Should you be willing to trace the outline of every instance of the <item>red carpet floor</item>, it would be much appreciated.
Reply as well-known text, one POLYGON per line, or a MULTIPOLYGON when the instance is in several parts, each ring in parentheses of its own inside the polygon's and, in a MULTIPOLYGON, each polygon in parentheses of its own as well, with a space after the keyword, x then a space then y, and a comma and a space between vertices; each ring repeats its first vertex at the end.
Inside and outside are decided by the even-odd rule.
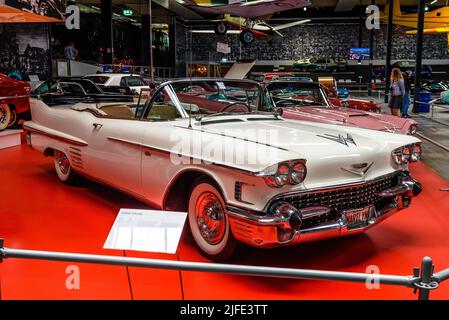
MULTIPOLYGON (((191 272, 184 272, 83 264, 76 264, 80 270, 80 290, 66 290, 66 267, 71 263, 12 259, 6 259, 0 266, 0 285, 1 299, 220 299, 416 299, 411 289, 382 285, 379 290, 367 290, 364 284, 324 281, 290 280, 191 272)), ((152 254, 129 251, 102 250, 106 237, 120 208, 147 208, 144 204, 98 184, 86 182, 76 187, 64 186, 53 171, 52 159, 47 159, 24 146, 11 148, 0 150, 0 236, 6 240, 5 246, 11 248, 75 252, 125 256, 176 259, 190 261, 207 261, 197 251, 189 232, 184 233, 177 255, 152 254)), ((449 266, 449 192, 438 191, 442 187, 449 187, 448 183, 420 162, 412 166, 411 170, 414 176, 423 183, 424 191, 413 203, 411 208, 403 211, 362 235, 267 251, 246 247, 242 247, 233 263, 346 271, 365 272, 367 266, 376 265, 382 273, 409 275, 425 254, 433 257, 437 271, 449 266)), ((432 299, 449 299, 449 283, 443 283, 439 289, 431 293, 432 299)))

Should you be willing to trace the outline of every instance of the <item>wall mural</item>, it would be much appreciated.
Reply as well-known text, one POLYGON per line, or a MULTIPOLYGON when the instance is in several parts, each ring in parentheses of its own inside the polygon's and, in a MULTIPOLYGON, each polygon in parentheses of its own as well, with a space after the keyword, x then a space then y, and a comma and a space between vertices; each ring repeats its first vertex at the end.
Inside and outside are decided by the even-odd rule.
MULTIPOLYGON (((347 58, 350 48, 358 47, 359 29, 358 24, 337 24, 333 25, 317 24, 309 24, 295 27, 283 31, 284 37, 274 36, 271 43, 262 39, 256 39, 254 43, 246 47, 241 45, 237 35, 218 36, 209 34, 193 34, 193 60, 200 61, 207 61, 210 57, 209 51, 216 51, 217 41, 227 43, 231 48, 231 53, 227 56, 228 60, 234 60, 239 58, 241 53, 241 58, 251 58, 261 60, 292 60, 315 57, 322 55, 347 58)), ((437 34, 424 36, 423 59, 448 59, 446 34, 437 34)), ((414 59, 416 49, 415 36, 394 32, 392 54, 392 59, 414 59)), ((381 29, 374 31, 374 59, 384 59, 386 52, 386 26, 382 24, 381 29)), ((369 32, 365 31, 363 36, 362 47, 369 47, 369 32)), ((182 55, 182 51, 178 50, 177 56, 182 55)), ((183 32, 178 32, 177 36, 183 36, 183 32)), ((181 25, 179 29, 184 30, 181 25)))
POLYGON ((11 76, 17 78, 28 80, 28 75, 37 75, 42 79, 46 79, 50 74, 50 68, 51 62, 50 58, 48 28, 46 24, 0 24, 0 72, 11 76))
MULTIPOLYGON (((27 22, 33 22, 33 19, 39 19, 39 17, 33 17, 33 14, 39 16, 51 18, 62 21, 64 17, 63 16, 65 12, 67 0, 4 0, 5 5, 11 8, 17 9, 25 13, 28 13, 27 18, 27 22)), ((34 22, 41 22, 39 20, 34 22)))

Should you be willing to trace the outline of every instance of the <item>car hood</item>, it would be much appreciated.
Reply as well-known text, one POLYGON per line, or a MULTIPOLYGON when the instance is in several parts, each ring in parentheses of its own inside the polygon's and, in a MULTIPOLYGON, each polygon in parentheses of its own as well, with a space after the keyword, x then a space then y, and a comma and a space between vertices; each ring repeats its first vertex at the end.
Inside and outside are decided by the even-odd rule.
POLYGON ((401 132, 401 130, 407 122, 407 119, 386 115, 368 112, 365 111, 341 107, 330 108, 322 107, 304 106, 306 107, 284 108, 283 117, 290 119, 307 120, 311 121, 335 124, 339 125, 354 126, 362 128, 392 132, 401 132))
POLYGON ((303 159, 307 161, 308 176, 304 183, 308 188, 328 186, 333 184, 350 183, 371 179, 398 170, 392 162, 390 153, 397 147, 418 142, 414 137, 351 127, 339 126, 302 121, 293 121, 268 117, 253 116, 231 117, 223 116, 206 120, 201 123, 194 122, 191 128, 181 126, 197 135, 193 141, 200 141, 203 148, 209 145, 213 148, 223 144, 233 145, 233 152, 235 157, 231 160, 222 154, 229 156, 230 152, 215 154, 209 152, 203 159, 210 162, 240 169, 254 173, 260 172, 271 165, 290 160, 303 159), (343 169, 361 163, 373 164, 366 175, 361 176, 349 172, 343 169), (240 156, 240 162, 234 161, 240 156))

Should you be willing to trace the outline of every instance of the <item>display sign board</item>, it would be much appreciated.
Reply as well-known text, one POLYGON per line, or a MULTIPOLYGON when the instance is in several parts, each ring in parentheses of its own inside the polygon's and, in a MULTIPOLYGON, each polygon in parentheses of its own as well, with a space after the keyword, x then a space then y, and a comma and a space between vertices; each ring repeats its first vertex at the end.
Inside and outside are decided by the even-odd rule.
POLYGON ((231 51, 231 49, 228 44, 220 42, 217 42, 217 52, 223 53, 225 54, 229 54, 231 51))
POLYGON ((22 23, 35 22, 60 22, 64 21, 64 16, 66 8, 67 0, 0 0, 0 23, 22 23))
POLYGON ((167 253, 172 254, 176 253, 179 242, 184 225, 187 216, 187 212, 158 211, 154 210, 126 209, 121 209, 111 229, 104 246, 105 249, 133 250, 137 251, 167 253))

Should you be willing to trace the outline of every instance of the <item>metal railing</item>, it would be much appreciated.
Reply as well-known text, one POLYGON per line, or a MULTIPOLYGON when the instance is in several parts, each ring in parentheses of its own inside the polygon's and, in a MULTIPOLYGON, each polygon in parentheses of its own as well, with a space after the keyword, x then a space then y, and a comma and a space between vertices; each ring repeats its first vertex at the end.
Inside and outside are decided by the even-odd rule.
POLYGON ((15 258, 86 263, 123 266, 185 271, 206 272, 267 277, 288 278, 310 280, 327 280, 366 283, 374 281, 379 284, 394 285, 411 288, 418 292, 418 298, 421 300, 429 300, 430 291, 438 288, 441 282, 449 279, 449 269, 443 270, 435 274, 432 259, 429 257, 423 257, 421 264, 421 268, 414 268, 412 275, 406 276, 333 271, 269 267, 258 266, 193 262, 164 260, 85 254, 29 250, 13 249, 3 247, 4 240, 0 238, 0 264, 5 259, 15 258))

